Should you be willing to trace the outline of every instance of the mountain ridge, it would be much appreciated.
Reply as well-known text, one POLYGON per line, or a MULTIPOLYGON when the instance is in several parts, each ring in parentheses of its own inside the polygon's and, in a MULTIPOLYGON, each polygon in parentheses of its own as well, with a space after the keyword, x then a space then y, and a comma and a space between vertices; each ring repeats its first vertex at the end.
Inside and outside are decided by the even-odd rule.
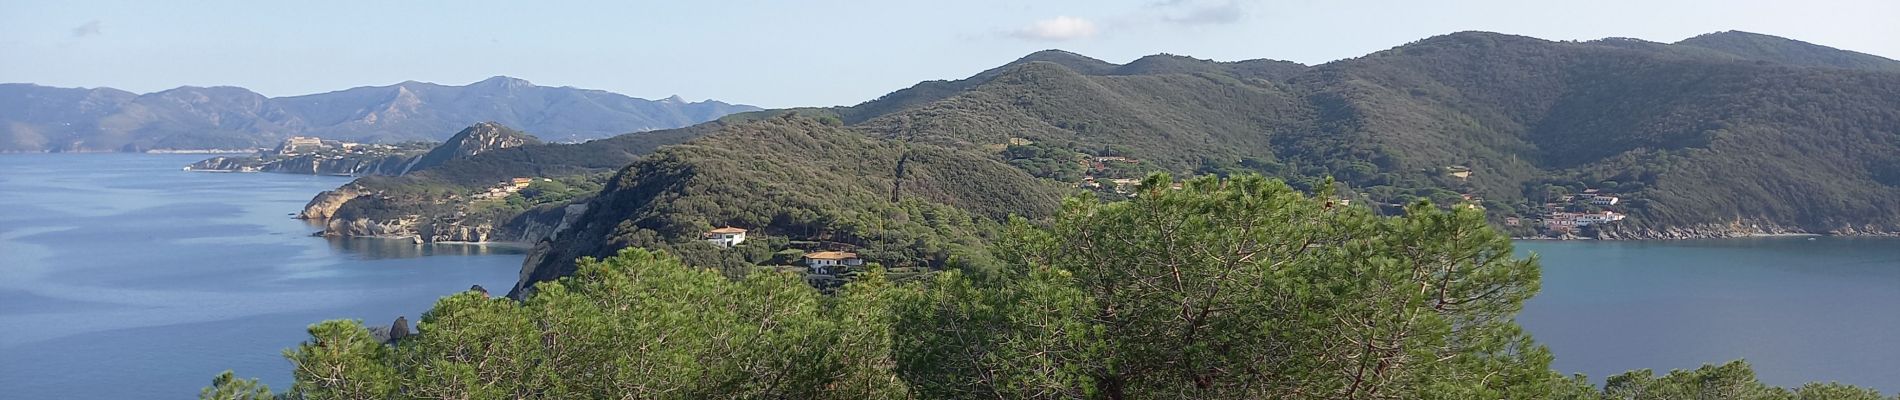
MULTIPOLYGON (((1034 216, 1056 203, 1046 197, 992 190, 995 182, 1059 183, 1111 198, 1121 183, 1153 171, 1193 174, 1261 173, 1287 180, 1302 191, 1332 187, 1355 205, 1389 209, 1420 200, 1484 208, 1494 224, 1546 217, 1545 203, 1562 194, 1613 193, 1623 200, 1615 209, 1630 216, 1605 237, 1633 238, 1761 232, 1872 233, 1900 231, 1900 171, 1900 134, 1900 73, 1751 59, 1691 46, 1626 41, 1564 42, 1486 32, 1459 32, 1424 39, 1355 58, 1289 69, 1281 80, 1250 77, 1243 64, 1164 56, 1148 60, 1170 68, 1129 68, 1065 52, 1040 52, 958 81, 928 81, 852 107, 784 110, 744 114, 698 139, 664 149, 623 170, 587 206, 587 216, 530 255, 516 292, 571 271, 573 257, 605 256, 625 246, 664 249, 696 265, 726 270, 771 261, 772 247, 728 251, 699 243, 697 232, 719 226, 762 227, 760 239, 840 241, 886 267, 981 267, 984 256, 953 249, 981 248, 985 239, 951 226, 903 226, 857 219, 868 213, 887 221, 971 221, 957 224, 999 224, 1009 214, 1034 216), (771 175, 825 176, 829 189, 792 185, 773 190, 776 197, 886 191, 882 201, 857 194, 839 204, 790 207, 748 195, 740 181, 771 175), (931 157, 963 175, 862 173, 830 176, 832 157, 882 163, 892 147, 931 157), (864 134, 867 145, 779 156, 780 148, 806 145, 792 133, 864 134), (777 159, 770 168, 725 160, 703 147, 777 159), (921 217, 888 210, 957 210, 956 219, 921 217), (932 256, 892 251, 903 248, 943 250, 932 256), (691 179, 667 180, 686 171, 691 179)), ((902 154, 893 168, 910 171, 915 159, 902 154)), ((1521 236, 1536 234, 1528 224, 1508 227, 1521 236)))
POLYGON ((595 89, 538 86, 517 78, 498 76, 461 86, 409 81, 383 86, 362 86, 329 92, 272 98, 237 86, 187 86, 141 94, 110 88, 64 88, 18 83, 0 85, 0 152, 79 151, 143 151, 157 149, 237 149, 267 147, 288 136, 312 136, 358 142, 391 143, 414 140, 441 141, 447 138, 439 135, 479 121, 495 121, 528 130, 558 141, 577 141, 609 137, 623 133, 675 128, 712 120, 730 113, 758 110, 750 106, 715 101, 685 102, 676 98, 647 100, 595 89))

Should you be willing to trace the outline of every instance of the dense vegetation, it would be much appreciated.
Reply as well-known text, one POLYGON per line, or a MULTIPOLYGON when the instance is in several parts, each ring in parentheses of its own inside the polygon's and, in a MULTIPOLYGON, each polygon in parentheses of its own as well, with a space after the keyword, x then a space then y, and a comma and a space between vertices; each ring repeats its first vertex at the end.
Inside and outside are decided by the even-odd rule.
MULTIPOLYGON (((1128 156, 1165 171, 1224 173, 1251 171, 1278 176, 1304 189, 1330 175, 1367 200, 1393 205, 1428 198, 1445 205, 1467 193, 1484 198, 1492 220, 1530 216, 1549 182, 1579 183, 1582 188, 1624 188, 1632 230, 1725 225, 1737 221, 1812 232, 1900 230, 1900 186, 1895 186, 1892 155, 1900 152, 1900 75, 1880 68, 1844 69, 1800 54, 1853 54, 1787 40, 1768 41, 1740 32, 1713 34, 1677 46, 1624 39, 1577 43, 1468 31, 1432 38, 1381 52, 1260 79, 1233 65, 1200 60, 1201 68, 1175 68, 1152 74, 1117 74, 1126 68, 1042 53, 965 81, 926 84, 910 90, 956 86, 961 91, 863 120, 856 126, 885 135, 954 146, 998 146, 1018 138, 1084 152, 1118 145, 1132 150, 1128 156), (1713 41, 1728 38, 1788 48, 1787 56, 1767 59, 1713 41), (1470 179, 1453 179, 1444 172, 1451 166, 1469 167, 1470 179)), ((841 113, 854 116, 861 107, 880 111, 922 95, 901 91, 841 113)), ((1197 60, 1166 58, 1177 64, 1197 60)))
MULTIPOLYGON (((335 212, 339 218, 389 219, 407 215, 417 215, 438 219, 461 210, 467 196, 515 177, 532 177, 569 179, 607 173, 624 166, 660 146, 680 142, 718 128, 718 123, 680 129, 629 134, 577 144, 535 143, 514 147, 488 150, 472 156, 443 157, 428 163, 418 163, 419 170, 399 176, 373 176, 361 178, 349 184, 380 195, 352 199, 335 212)), ((526 133, 494 124, 495 135, 531 137, 526 133)), ((495 213, 488 221, 508 221, 518 211, 495 213)), ((569 193, 563 201, 592 196, 591 192, 585 194, 569 193)), ((529 206, 554 202, 544 198, 522 206, 529 206)), ((462 130, 458 135, 468 135, 475 127, 462 130)))
MULTIPOLYGON (((943 272, 923 281, 895 283, 874 272, 827 297, 793 275, 760 268, 735 278, 659 252, 630 248, 604 259, 583 259, 575 275, 542 285, 522 302, 471 291, 445 297, 423 316, 416 334, 385 343, 356 321, 336 320, 310 326, 310 339, 284 354, 295 367, 288 397, 305 399, 508 398, 922 398, 1659 399, 1879 399, 1879 392, 1836 384, 1813 384, 1790 390, 1761 385, 1742 362, 1656 376, 1646 369, 1612 377, 1602 389, 1549 370, 1550 354, 1513 323, 1513 316, 1539 288, 1536 260, 1513 258, 1509 239, 1487 227, 1475 210, 1450 212, 1419 203, 1401 217, 1381 217, 1365 208, 1339 206, 1332 196, 1308 196, 1278 182, 1252 175, 1195 179, 1173 191, 1165 174, 1144 181, 1133 200, 1110 203, 1074 197, 1043 227, 1018 219, 999 232, 996 267, 943 272)), ((205 390, 205 398, 255 398, 268 390, 226 373, 205 390)))
POLYGON ((667 147, 631 165, 614 177, 561 241, 547 243, 528 263, 539 266, 524 283, 558 278, 574 271, 574 257, 605 257, 624 247, 662 248, 696 265, 720 268, 736 275, 767 261, 790 240, 813 242, 816 247, 847 246, 871 261, 890 267, 943 266, 956 259, 966 263, 986 263, 991 257, 983 248, 995 226, 1012 214, 1040 217, 1052 214, 1064 189, 996 161, 993 154, 865 136, 821 119, 786 114, 749 122, 733 122, 717 133, 683 145, 667 147), (700 234, 720 225, 752 228, 752 237, 779 237, 779 247, 759 239, 731 252, 698 240, 700 234))

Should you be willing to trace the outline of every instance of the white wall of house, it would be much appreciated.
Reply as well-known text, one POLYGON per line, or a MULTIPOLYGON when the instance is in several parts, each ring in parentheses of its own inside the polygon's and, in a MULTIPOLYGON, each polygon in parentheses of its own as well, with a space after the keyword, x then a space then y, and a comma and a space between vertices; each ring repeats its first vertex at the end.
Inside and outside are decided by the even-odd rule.
POLYGON ((744 233, 721 233, 710 235, 706 240, 714 244, 726 247, 730 247, 735 246, 744 242, 746 238, 744 233))

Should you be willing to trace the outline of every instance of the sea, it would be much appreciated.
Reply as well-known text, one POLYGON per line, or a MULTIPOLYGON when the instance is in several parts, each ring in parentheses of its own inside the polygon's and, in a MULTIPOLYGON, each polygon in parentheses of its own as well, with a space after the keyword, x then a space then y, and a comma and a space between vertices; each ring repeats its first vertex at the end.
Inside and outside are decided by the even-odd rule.
MULTIPOLYGON (((278 391, 289 388, 290 367, 281 354, 307 337, 306 326, 327 319, 355 319, 383 327, 400 315, 414 322, 436 299, 478 284, 501 293, 515 281, 523 255, 512 246, 418 245, 398 240, 312 238, 318 227, 290 218, 315 194, 347 182, 349 178, 282 174, 185 172, 180 168, 204 155, 86 154, 0 155, 0 399, 192 398, 221 370, 261 379, 278 391)), ((1744 359, 1770 384, 1792 386, 1811 381, 1839 381, 1900 393, 1900 302, 1900 238, 1776 237, 1687 241, 1523 241, 1516 244, 1519 255, 1539 257, 1543 266, 1543 288, 1519 316, 1519 322, 1555 354, 1554 368, 1565 373, 1583 373, 1600 384, 1605 377, 1633 369, 1671 370, 1744 359)))
POLYGON ((264 173, 183 172, 180 168, 207 155, 89 154, 0 155, 0 399, 191 399, 221 371, 233 369, 238 376, 259 378, 279 392, 290 387, 290 365, 281 354, 307 337, 306 326, 327 319, 356 319, 373 326, 388 326, 399 315, 413 322, 439 298, 480 284, 499 295, 514 284, 524 255, 515 247, 470 245, 418 245, 402 240, 313 238, 319 227, 291 218, 314 194, 347 183, 351 178, 264 173))
POLYGON ((1875 388, 1890 396, 1900 391, 1900 296, 1900 237, 1764 237, 1700 240, 1642 241, 1521 241, 1515 245, 1520 254, 1538 256, 1543 267, 1541 292, 1519 314, 1519 322, 1554 354, 1553 368, 1569 373, 1584 373, 1600 385, 1605 377, 1641 368, 1661 373, 1742 359, 1749 363, 1763 382, 1788 388, 1815 381, 1833 381, 1875 388))

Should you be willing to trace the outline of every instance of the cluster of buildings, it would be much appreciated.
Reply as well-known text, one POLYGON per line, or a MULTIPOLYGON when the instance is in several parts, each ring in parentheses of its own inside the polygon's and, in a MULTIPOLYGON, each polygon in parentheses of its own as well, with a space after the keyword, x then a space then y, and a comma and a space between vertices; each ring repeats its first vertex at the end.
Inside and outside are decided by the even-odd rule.
POLYGON ((363 154, 375 152, 387 152, 396 151, 398 147, 382 144, 369 144, 322 139, 315 137, 293 136, 286 139, 276 148, 260 155, 264 157, 272 156, 287 157, 293 157, 307 154, 330 155, 332 159, 340 159, 345 154, 363 154))
MULTIPOLYGON (((1576 212, 1566 211, 1568 205, 1580 202, 1600 207, 1612 207, 1621 203, 1620 197, 1594 189, 1587 189, 1580 194, 1565 195, 1557 199, 1558 202, 1545 203, 1540 225, 1549 233, 1567 233, 1586 226, 1612 223, 1625 219, 1626 215, 1610 210, 1587 212, 1576 212)), ((1507 225, 1512 225, 1510 220, 1506 220, 1507 225)))
POLYGON ((510 195, 526 188, 534 182, 534 178, 516 177, 498 184, 489 188, 485 191, 474 195, 474 199, 494 199, 505 198, 510 195))
MULTIPOLYGON (((828 276, 836 275, 851 267, 858 267, 864 265, 864 261, 857 253, 846 251, 817 251, 804 254, 800 261, 807 269, 808 274, 828 276)), ((701 239, 714 245, 729 248, 744 243, 747 238, 747 229, 726 226, 710 230, 701 235, 701 239)))
POLYGON ((1625 215, 1611 211, 1603 211, 1598 213, 1554 212, 1544 218, 1543 223, 1546 230, 1552 232, 1569 232, 1581 227, 1616 222, 1624 219, 1625 215))

